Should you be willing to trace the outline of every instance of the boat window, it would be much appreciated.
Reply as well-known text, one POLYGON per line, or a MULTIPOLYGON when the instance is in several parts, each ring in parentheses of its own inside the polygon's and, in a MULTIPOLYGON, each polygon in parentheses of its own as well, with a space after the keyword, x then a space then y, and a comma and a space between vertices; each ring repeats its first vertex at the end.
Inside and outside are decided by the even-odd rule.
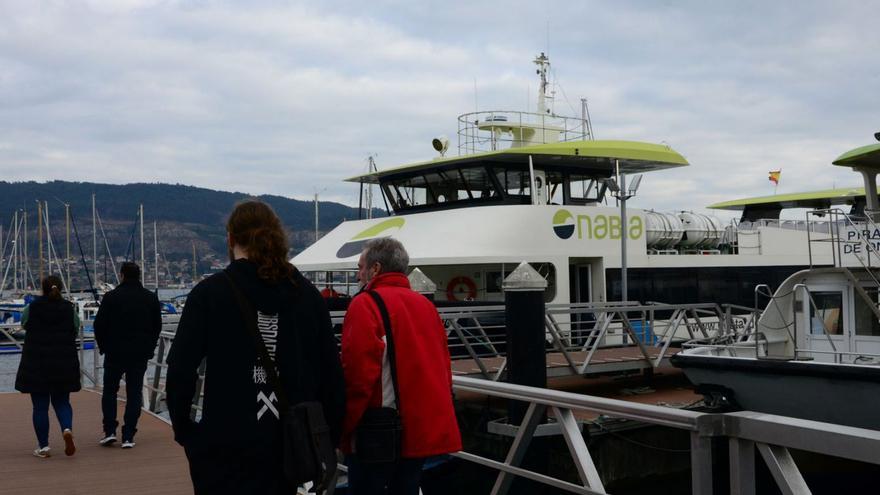
MULTIPOLYGON (((855 331, 856 335, 871 336, 880 336, 880 322, 871 307, 871 303, 865 300, 857 291, 855 294, 855 331)), ((864 288, 875 308, 878 302, 878 292, 877 288, 864 288)))
POLYGON ((813 303, 814 304, 810 304, 810 318, 811 326, 810 330, 812 335, 837 335, 842 334, 843 328, 843 294, 839 291, 810 291, 813 303))
POLYGON ((530 175, 529 171, 504 169, 495 169, 495 174, 502 188, 508 196, 519 196, 526 197, 530 196, 530 175))
POLYGON ((438 207, 446 208, 477 201, 501 199, 501 194, 485 166, 430 171, 420 175, 383 182, 382 186, 392 206, 396 211, 412 209, 423 210, 438 207))
POLYGON ((593 177, 571 175, 568 181, 569 197, 574 204, 583 203, 600 202, 604 193, 604 189, 599 180, 593 177))

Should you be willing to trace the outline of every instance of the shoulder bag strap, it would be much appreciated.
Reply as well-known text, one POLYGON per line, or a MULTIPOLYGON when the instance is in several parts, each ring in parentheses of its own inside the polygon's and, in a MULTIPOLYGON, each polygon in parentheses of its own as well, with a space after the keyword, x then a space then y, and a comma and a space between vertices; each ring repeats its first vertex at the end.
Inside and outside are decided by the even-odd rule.
POLYGON ((387 348, 392 381, 395 395, 395 403, 399 414, 400 411, 399 390, 397 376, 396 356, 390 317, 386 306, 380 295, 374 290, 369 290, 368 293, 373 299, 377 306, 381 315, 385 331, 387 348))
POLYGON ((286 393, 283 387, 278 374, 275 362, 269 354, 256 323, 256 312, 250 302, 237 286, 228 272, 224 270, 223 273, 231 288, 241 311, 247 328, 253 339, 258 354, 259 360, 267 374, 270 383, 277 393, 281 407, 286 410, 289 406, 286 393))

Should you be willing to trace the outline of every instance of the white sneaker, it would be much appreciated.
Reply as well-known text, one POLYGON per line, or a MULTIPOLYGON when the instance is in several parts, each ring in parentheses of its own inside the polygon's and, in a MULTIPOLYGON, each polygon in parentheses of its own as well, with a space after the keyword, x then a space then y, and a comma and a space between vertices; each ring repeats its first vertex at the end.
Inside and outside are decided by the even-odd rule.
POLYGON ((46 446, 47 447, 38 448, 34 450, 33 455, 36 457, 43 458, 47 458, 51 456, 50 447, 46 446))
POLYGON ((136 444, 133 440, 127 440, 122 442, 121 447, 121 448, 125 449, 129 449, 133 448, 136 444))
POLYGON ((98 442, 102 446, 108 447, 110 446, 117 441, 115 434, 111 434, 107 435, 98 442))

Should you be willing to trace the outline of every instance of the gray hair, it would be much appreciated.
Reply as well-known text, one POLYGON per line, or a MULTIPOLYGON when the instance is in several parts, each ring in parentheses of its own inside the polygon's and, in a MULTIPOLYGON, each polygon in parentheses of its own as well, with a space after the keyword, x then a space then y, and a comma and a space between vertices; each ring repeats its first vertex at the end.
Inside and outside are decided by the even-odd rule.
POLYGON ((365 262, 368 267, 378 262, 380 265, 380 273, 395 272, 406 273, 409 263, 409 256, 402 244, 397 240, 390 237, 383 237, 370 240, 365 244, 364 251, 364 256, 365 262))

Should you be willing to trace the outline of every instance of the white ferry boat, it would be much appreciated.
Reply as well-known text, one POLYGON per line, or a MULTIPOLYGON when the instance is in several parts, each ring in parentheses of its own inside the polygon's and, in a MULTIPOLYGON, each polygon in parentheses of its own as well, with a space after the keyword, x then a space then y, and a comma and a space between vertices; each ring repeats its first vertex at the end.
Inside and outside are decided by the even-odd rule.
POLYGON ((833 164, 851 167, 864 175, 865 188, 854 191, 854 196, 867 203, 861 215, 848 215, 834 209, 823 209, 814 213, 831 216, 834 227, 829 240, 835 251, 834 266, 809 268, 795 273, 779 286, 767 303, 755 328, 684 345, 684 350, 671 358, 673 364, 683 369, 688 378, 712 402, 757 411, 866 428, 880 429, 880 333, 880 224, 880 201, 877 196, 876 175, 880 169, 880 143, 851 150, 835 160, 833 164))
POLYGON ((724 225, 715 217, 689 212, 666 212, 616 207, 615 198, 635 193, 635 187, 619 189, 627 182, 638 187, 640 175, 691 165, 681 154, 667 145, 632 141, 594 140, 585 103, 581 118, 559 116, 552 111, 548 80, 549 60, 543 54, 535 59, 540 79, 537 112, 481 111, 458 116, 458 156, 446 156, 449 141, 441 136, 431 143, 440 156, 426 161, 374 171, 346 179, 364 188, 378 185, 388 217, 367 218, 374 208, 361 202, 362 219, 344 222, 291 260, 321 285, 332 285, 338 293, 353 293, 357 258, 366 240, 391 235, 407 246, 412 266, 420 268, 437 286, 435 301, 502 301, 501 280, 522 261, 529 261, 549 282, 545 297, 548 303, 604 302, 622 300, 671 303, 723 302, 752 306, 756 284, 777 286, 791 274, 812 264, 831 264, 833 252, 828 245, 809 246, 804 222, 779 221, 779 211, 787 206, 768 198, 720 204, 716 207, 744 210, 743 221, 724 225), (622 294, 621 271, 626 266, 628 294, 622 294))

